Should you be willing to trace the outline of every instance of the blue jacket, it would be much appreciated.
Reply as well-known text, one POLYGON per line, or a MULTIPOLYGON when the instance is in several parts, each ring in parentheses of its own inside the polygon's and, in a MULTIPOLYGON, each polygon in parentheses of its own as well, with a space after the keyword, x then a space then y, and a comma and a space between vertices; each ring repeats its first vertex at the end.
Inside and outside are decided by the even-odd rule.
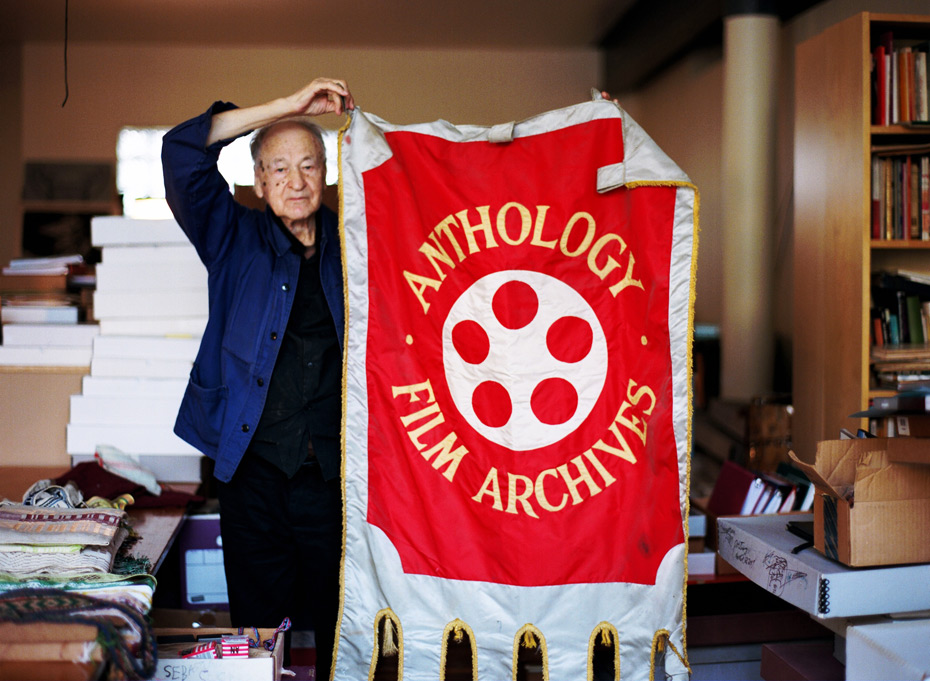
MULTIPOLYGON (((294 298, 300 262, 272 212, 249 209, 236 202, 217 168, 218 153, 231 139, 205 147, 212 115, 235 107, 230 103, 216 102, 207 112, 172 129, 164 136, 162 154, 167 201, 181 227, 195 247, 208 272, 209 318, 173 430, 177 435, 215 461, 214 475, 221 481, 230 481, 251 439, 263 409, 272 372, 294 298)), ((344 301, 338 223, 335 213, 321 206, 320 274, 323 290, 342 346, 344 330, 344 301)))

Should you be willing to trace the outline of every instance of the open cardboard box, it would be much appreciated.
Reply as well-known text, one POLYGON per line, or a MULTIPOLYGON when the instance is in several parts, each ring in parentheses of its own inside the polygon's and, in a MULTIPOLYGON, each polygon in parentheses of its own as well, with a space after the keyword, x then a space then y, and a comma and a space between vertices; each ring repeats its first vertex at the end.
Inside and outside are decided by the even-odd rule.
MULTIPOLYGON (((283 632, 277 636, 273 651, 269 652, 262 647, 249 649, 249 659, 242 658, 212 659, 182 658, 177 654, 180 650, 193 647, 198 639, 238 633, 237 629, 223 627, 209 628, 205 627, 195 628, 156 628, 154 633, 158 639, 158 659, 153 681, 168 681, 197 679, 201 681, 280 681, 282 673, 285 636, 283 632)), ((263 642, 274 637, 275 629, 258 629, 259 636, 263 642)), ((253 630, 246 630, 250 637, 254 639, 253 630)))
POLYGON ((812 480, 817 490, 814 501, 814 546, 828 557, 854 567, 930 562, 930 542, 925 541, 930 534, 930 439, 914 438, 858 438, 843 440, 829 440, 818 443, 815 464, 801 462, 792 451, 791 458, 812 480))

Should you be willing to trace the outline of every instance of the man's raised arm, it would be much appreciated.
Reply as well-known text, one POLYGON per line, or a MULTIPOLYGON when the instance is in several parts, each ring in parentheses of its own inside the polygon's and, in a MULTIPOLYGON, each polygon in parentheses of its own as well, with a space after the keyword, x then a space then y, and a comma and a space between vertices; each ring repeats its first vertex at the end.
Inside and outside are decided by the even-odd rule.
POLYGON ((290 96, 279 98, 266 103, 249 107, 230 110, 213 115, 206 147, 218 141, 235 137, 250 131, 292 116, 303 115, 314 116, 329 113, 343 114, 346 109, 354 109, 354 100, 344 80, 321 78, 317 78, 290 96))

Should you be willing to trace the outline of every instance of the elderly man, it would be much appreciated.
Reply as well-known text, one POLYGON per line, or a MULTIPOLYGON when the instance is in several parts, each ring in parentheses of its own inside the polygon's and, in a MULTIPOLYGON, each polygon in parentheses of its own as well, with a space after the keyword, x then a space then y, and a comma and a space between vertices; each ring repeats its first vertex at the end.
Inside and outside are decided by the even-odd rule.
POLYGON ((292 95, 245 109, 217 101, 207 112, 172 129, 164 138, 162 155, 167 199, 175 216, 209 271, 209 319, 174 428, 176 433, 215 461, 230 612, 234 626, 276 627, 288 616, 296 628, 314 628, 317 642, 317 678, 329 678, 337 616, 342 533, 341 474, 341 370, 344 306, 337 217, 321 203, 326 159, 320 132, 306 117, 355 108, 345 81, 318 78, 292 95), (236 203, 216 166, 221 147, 257 128, 252 144, 256 193, 268 203, 264 213, 236 203))

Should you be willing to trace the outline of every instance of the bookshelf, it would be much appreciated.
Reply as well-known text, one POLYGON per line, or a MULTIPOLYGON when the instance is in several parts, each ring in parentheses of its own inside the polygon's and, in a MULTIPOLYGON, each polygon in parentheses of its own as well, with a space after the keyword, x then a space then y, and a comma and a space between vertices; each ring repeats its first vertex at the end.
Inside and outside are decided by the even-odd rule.
POLYGON ((818 440, 837 438, 840 428, 862 426, 848 416, 867 407, 870 397, 879 392, 870 382, 870 273, 893 268, 930 272, 930 242, 917 239, 872 239, 872 145, 930 144, 930 129, 921 130, 904 124, 873 125, 872 53, 881 35, 891 30, 896 39, 930 40, 930 16, 863 13, 855 15, 798 45, 795 56, 794 228, 794 347, 793 354, 794 448, 801 459, 813 460, 818 440))

